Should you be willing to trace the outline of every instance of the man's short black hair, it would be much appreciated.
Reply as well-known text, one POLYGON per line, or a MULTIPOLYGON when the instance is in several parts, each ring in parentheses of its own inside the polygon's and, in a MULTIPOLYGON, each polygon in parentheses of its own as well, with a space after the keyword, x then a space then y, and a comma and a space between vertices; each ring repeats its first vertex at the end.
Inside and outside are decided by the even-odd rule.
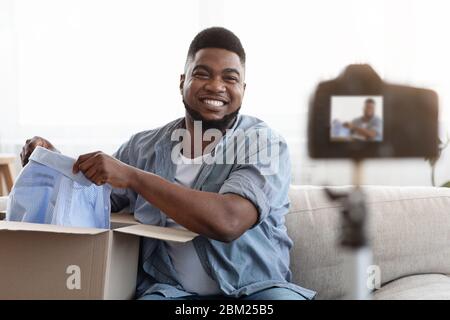
POLYGON ((200 50, 206 48, 218 48, 227 50, 235 53, 239 56, 241 63, 245 66, 246 55, 243 47, 241 43, 239 38, 232 32, 222 27, 212 27, 203 30, 197 34, 191 43, 189 48, 187 57, 187 61, 194 58, 195 54, 200 50))
POLYGON ((365 101, 366 105, 368 103, 374 104, 375 106, 375 100, 371 98, 367 98, 365 101))

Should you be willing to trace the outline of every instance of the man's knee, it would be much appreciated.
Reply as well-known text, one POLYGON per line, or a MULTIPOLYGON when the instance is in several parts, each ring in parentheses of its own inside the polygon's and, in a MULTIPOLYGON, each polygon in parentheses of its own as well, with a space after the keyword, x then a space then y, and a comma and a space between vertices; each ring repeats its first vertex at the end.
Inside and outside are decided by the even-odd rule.
POLYGON ((171 297, 165 297, 164 295, 157 293, 154 293, 145 295, 137 299, 140 300, 188 300, 184 297, 173 298, 171 297))
POLYGON ((273 287, 274 288, 269 288, 255 293, 250 295, 243 298, 243 300, 306 300, 302 295, 294 291, 287 288, 273 287))

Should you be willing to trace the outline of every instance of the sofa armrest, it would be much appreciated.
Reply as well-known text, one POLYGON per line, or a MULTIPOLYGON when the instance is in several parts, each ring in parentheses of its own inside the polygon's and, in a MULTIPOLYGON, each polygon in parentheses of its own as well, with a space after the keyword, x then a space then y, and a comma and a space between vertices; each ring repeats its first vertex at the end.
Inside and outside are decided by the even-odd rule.
POLYGON ((7 199, 9 197, 3 196, 1 196, 0 199, 0 212, 4 212, 6 211, 6 207, 7 199))

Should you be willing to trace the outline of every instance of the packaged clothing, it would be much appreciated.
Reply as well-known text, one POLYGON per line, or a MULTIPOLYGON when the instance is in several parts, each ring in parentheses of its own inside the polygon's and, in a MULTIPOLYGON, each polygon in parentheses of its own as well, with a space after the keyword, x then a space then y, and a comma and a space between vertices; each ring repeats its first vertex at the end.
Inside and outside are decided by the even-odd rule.
POLYGON ((110 202, 111 186, 106 184, 101 186, 96 185, 90 181, 80 172, 76 175, 72 173, 72 167, 76 160, 38 146, 30 156, 28 164, 23 168, 16 180, 7 202, 6 220, 80 227, 88 227, 109 229, 110 225, 110 202))

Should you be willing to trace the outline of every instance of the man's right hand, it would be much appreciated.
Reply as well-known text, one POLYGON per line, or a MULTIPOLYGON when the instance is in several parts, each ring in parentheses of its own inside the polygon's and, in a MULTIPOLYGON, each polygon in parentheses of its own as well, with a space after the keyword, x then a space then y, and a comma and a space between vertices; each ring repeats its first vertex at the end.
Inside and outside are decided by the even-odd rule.
POLYGON ((54 151, 58 151, 49 141, 41 137, 36 136, 32 138, 27 140, 26 140, 25 144, 22 149, 20 155, 22 166, 25 166, 28 162, 31 154, 37 146, 40 146, 47 149, 54 151))

